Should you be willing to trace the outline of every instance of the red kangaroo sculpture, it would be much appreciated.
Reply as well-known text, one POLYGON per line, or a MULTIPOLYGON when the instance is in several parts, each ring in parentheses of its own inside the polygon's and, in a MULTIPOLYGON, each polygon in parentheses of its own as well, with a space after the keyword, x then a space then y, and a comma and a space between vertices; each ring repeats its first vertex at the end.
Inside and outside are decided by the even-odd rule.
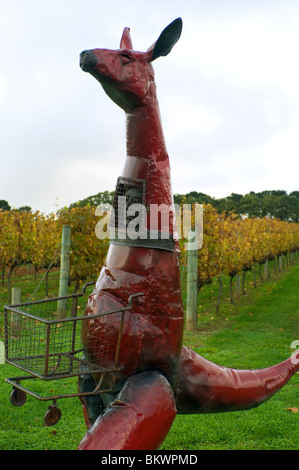
MULTIPOLYGON (((181 294, 177 243, 173 227, 171 210, 167 237, 163 236, 166 229, 157 223, 153 226, 147 213, 146 221, 146 237, 136 240, 121 237, 111 240, 105 264, 102 269, 94 290, 89 299, 85 314, 89 315, 123 308, 131 294, 143 292, 143 296, 136 297, 132 308, 125 315, 118 365, 123 366, 112 386, 112 392, 81 398, 85 420, 89 429, 78 448, 84 450, 156 450, 166 437, 177 413, 202 413, 231 411, 252 408, 267 400, 286 383, 298 368, 299 357, 294 356, 274 367, 249 371, 233 370, 213 364, 182 345, 184 317, 181 294)), ((179 17, 166 28, 155 43, 145 52, 137 52, 133 50, 129 27, 124 29, 119 50, 97 49, 81 52, 80 67, 95 77, 111 99, 125 111, 127 120, 127 155, 123 171, 116 188, 116 198, 124 194, 148 208, 152 205, 164 204, 169 207, 173 205, 169 160, 163 135, 156 93, 152 60, 168 54, 181 35, 182 21, 179 17)), ((106 343, 116 336, 120 323, 120 314, 114 314, 112 325, 103 317, 88 321, 83 336, 86 349, 96 363, 101 363, 100 353, 92 346, 92 340, 103 330, 106 343)), ((82 375, 79 380, 79 391, 88 392, 94 389, 97 378, 91 375, 82 375)), ((109 386, 109 374, 105 383, 109 386)))

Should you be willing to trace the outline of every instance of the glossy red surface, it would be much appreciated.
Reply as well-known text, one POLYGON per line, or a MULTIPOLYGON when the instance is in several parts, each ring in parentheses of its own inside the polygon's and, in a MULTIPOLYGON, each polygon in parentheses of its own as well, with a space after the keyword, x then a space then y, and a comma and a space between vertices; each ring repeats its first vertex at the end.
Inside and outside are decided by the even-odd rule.
POLYGON ((111 404, 106 412, 98 418, 93 427, 89 430, 80 444, 79 450, 146 450, 157 449, 167 435, 170 429, 176 414, 175 402, 172 390, 167 380, 160 374, 156 372, 144 372, 129 378, 116 400, 111 404))
MULTIPOLYGON (((145 368, 156 368, 164 373, 174 386, 180 357, 183 327, 183 311, 181 301, 180 281, 177 254, 173 252, 151 249, 112 245, 109 249, 107 259, 96 284, 94 293, 90 296, 86 311, 86 315, 101 311, 103 312, 126 306, 128 294, 144 292, 144 296, 135 299, 131 310, 125 314, 124 327, 120 350, 119 365, 124 367, 122 374, 118 374, 117 381, 124 380, 134 373, 145 368)), ((102 317, 87 323, 87 330, 85 334, 85 343, 88 349, 99 328, 106 328, 106 337, 108 342, 118 334, 120 323, 120 314, 114 314, 115 320, 112 327, 110 317, 102 317)))
POLYGON ((281 363, 274 366, 263 369, 251 370, 240 370, 232 369, 220 366, 209 361, 187 348, 183 346, 181 361, 179 382, 177 389, 176 401, 178 413, 184 414, 201 413, 212 413, 244 410, 256 407, 267 400, 282 387, 286 384, 299 367, 299 353, 297 357, 290 358, 281 363))
MULTIPOLYGON (((184 317, 180 283, 180 275, 176 242, 174 251, 167 251, 153 247, 148 248, 125 245, 110 244, 106 260, 86 309, 86 315, 121 308, 127 303, 130 294, 143 292, 144 296, 136 299, 131 310, 126 313, 120 351, 119 363, 124 368, 117 378, 114 390, 121 390, 116 402, 112 403, 93 423, 92 417, 98 408, 86 400, 82 401, 87 426, 91 428, 80 445, 80 449, 156 449, 166 436, 176 413, 174 398, 179 413, 204 413, 247 409, 259 405, 286 383, 298 367, 290 360, 271 368, 255 371, 237 371, 213 364, 182 345, 184 317)), ((152 60, 167 54, 179 38, 182 24, 179 18, 162 32, 158 40, 145 53, 133 51, 129 28, 124 29, 119 50, 97 49, 82 52, 80 63, 83 70, 89 72, 100 82, 108 96, 125 111, 127 122, 127 155, 122 174, 126 178, 146 180, 146 204, 173 204, 169 160, 163 135, 154 79, 152 60)), ((92 340, 100 330, 104 331, 107 342, 116 337, 120 322, 120 315, 115 313, 112 325, 104 317, 88 322, 83 338, 87 350, 94 354, 96 362, 101 363, 101 358, 96 348, 92 350, 92 340)), ((170 217, 169 233, 173 234, 173 222, 170 217)), ((160 230, 160 225, 149 228, 160 230)))

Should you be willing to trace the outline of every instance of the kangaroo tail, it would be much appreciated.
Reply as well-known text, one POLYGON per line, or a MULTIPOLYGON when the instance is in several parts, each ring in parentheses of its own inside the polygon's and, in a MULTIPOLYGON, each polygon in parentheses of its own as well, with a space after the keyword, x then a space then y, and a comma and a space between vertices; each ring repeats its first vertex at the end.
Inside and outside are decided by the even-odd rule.
POLYGON ((178 413, 186 414, 191 413, 211 413, 244 410, 256 407, 266 401, 287 383, 295 372, 299 369, 299 353, 294 354, 293 356, 281 363, 271 367, 263 369, 251 370, 237 370, 223 367, 213 363, 205 359, 190 349, 183 347, 181 358, 181 364, 179 381, 177 389, 176 401, 178 413))

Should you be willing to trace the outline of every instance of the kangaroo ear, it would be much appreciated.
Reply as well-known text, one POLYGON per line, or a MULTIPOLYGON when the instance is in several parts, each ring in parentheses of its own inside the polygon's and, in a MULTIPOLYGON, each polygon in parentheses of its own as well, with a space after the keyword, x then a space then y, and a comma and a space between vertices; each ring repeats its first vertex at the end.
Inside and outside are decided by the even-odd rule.
POLYGON ((130 28, 126 27, 127 28, 124 28, 120 43, 120 48, 123 49, 128 49, 132 50, 133 48, 132 42, 130 34, 130 28))
POLYGON ((158 39, 146 52, 148 56, 149 61, 152 61, 161 56, 165 56, 169 54, 173 47, 179 39, 181 35, 182 27, 182 18, 177 18, 164 29, 160 35, 158 39))

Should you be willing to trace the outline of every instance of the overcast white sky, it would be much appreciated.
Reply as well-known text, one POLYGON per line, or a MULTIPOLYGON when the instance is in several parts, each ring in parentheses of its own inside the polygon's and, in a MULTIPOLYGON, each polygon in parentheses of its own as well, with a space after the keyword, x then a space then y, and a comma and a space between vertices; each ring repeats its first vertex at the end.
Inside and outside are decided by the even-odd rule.
POLYGON ((0 116, 1 168, 0 199, 6 199, 13 208, 28 205, 43 212, 52 212, 65 205, 106 190, 112 191, 123 166, 125 152, 125 115, 106 95, 97 80, 79 69, 79 54, 83 49, 102 48, 118 49, 123 27, 130 26, 134 49, 144 51, 157 39, 161 31, 179 15, 183 20, 183 32, 180 40, 168 56, 154 61, 154 65, 164 133, 171 162, 173 193, 184 193, 195 190, 217 198, 229 195, 233 192, 242 194, 270 189, 298 190, 299 157, 299 0, 113 0, 0 0, 0 34, 1 54, 0 77, 0 116))

